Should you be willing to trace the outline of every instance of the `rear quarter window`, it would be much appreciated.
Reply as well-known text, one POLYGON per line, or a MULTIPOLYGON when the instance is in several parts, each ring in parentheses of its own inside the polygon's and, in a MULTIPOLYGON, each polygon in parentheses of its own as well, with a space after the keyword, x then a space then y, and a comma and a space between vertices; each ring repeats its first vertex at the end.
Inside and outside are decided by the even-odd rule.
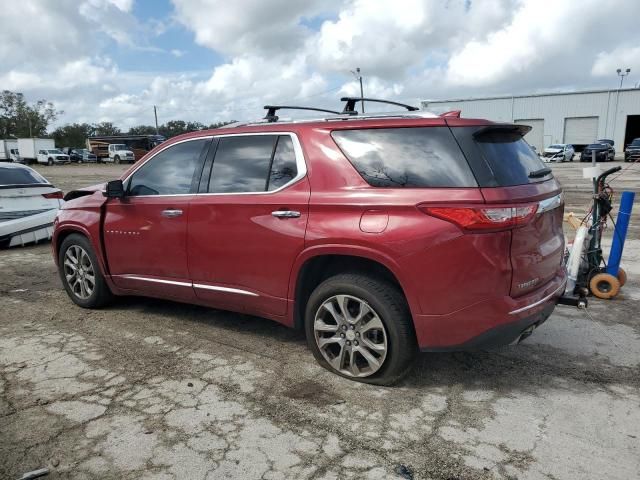
POLYGON ((546 167, 538 155, 522 137, 529 130, 523 130, 521 125, 498 125, 487 127, 451 127, 454 135, 472 166, 481 187, 505 187, 529 184, 548 180, 553 177, 552 172, 542 176, 530 176, 531 173, 540 171, 546 167))
POLYGON ((386 188, 464 187, 476 187, 477 183, 469 166, 448 127, 411 127, 406 128, 336 130, 332 132, 332 137, 345 155, 367 183, 375 187, 386 188))

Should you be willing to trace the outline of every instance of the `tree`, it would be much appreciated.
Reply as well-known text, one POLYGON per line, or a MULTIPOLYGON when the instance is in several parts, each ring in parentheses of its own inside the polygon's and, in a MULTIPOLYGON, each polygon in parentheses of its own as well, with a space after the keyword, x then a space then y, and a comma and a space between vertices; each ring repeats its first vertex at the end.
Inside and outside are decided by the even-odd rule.
POLYGON ((4 138, 8 138, 12 136, 19 137, 39 137, 46 136, 49 124, 54 121, 62 111, 56 110, 53 104, 44 100, 38 100, 33 105, 28 105, 22 94, 5 90, 0 95, 0 135, 4 138))
POLYGON ((123 132, 111 122, 101 122, 94 125, 94 135, 99 136, 114 136, 119 135, 123 132))
POLYGON ((79 124, 78 122, 73 124, 68 124, 57 128, 52 135, 55 140, 56 145, 72 147, 83 147, 86 143, 87 137, 93 135, 94 129, 92 125, 85 123, 79 124))
POLYGON ((140 126, 135 126, 130 128, 128 134, 131 135, 152 135, 156 133, 156 130, 154 126, 148 125, 138 125, 140 126))

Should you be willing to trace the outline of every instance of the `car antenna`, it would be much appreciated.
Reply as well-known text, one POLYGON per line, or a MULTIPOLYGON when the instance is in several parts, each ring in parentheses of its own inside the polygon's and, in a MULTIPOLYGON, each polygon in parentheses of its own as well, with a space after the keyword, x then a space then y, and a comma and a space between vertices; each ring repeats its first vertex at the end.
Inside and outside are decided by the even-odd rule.
POLYGON ((317 108, 313 107, 295 106, 275 105, 265 105, 263 108, 267 110, 267 114, 265 115, 264 119, 271 123, 272 122, 277 122, 279 117, 276 114, 277 111, 282 109, 295 110, 302 110, 315 111, 335 114, 340 116, 341 112, 330 110, 317 108))
POLYGON ((409 111, 418 111, 420 108, 413 106, 388 100, 356 97, 343 97, 339 100, 346 102, 342 114, 356 115, 359 113, 355 110, 355 106, 357 102, 365 101, 368 102, 381 103, 403 107, 409 111))

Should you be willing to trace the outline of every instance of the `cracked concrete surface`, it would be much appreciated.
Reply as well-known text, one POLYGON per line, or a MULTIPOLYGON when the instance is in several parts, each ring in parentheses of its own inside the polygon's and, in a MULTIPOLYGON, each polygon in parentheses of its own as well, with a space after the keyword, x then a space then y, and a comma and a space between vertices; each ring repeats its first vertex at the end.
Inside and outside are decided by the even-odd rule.
POLYGON ((619 298, 609 302, 591 301, 592 321, 574 309, 559 307, 551 318, 523 344, 490 352, 421 355, 409 377, 396 388, 373 387, 343 380, 318 367, 306 347, 303 335, 265 320, 181 304, 138 298, 123 299, 104 311, 85 311, 70 303, 57 278, 48 245, 0 251, 0 478, 17 478, 24 472, 48 465, 51 479, 286 479, 401 478, 399 464, 408 467, 415 479, 637 479, 640 463, 640 240, 631 240, 625 251, 625 264, 631 280, 619 298))

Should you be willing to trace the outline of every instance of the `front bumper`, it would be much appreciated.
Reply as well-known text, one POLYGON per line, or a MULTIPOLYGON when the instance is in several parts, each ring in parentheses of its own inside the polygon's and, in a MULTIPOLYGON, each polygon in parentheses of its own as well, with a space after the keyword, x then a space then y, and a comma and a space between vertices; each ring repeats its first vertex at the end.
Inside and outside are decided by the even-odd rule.
POLYGON ((419 346, 422 351, 458 351, 507 345, 517 340, 530 329, 543 323, 551 314, 564 291, 566 283, 566 273, 562 270, 554 279, 541 288, 529 294, 516 298, 508 296, 495 297, 446 315, 414 315, 414 322, 419 346))

